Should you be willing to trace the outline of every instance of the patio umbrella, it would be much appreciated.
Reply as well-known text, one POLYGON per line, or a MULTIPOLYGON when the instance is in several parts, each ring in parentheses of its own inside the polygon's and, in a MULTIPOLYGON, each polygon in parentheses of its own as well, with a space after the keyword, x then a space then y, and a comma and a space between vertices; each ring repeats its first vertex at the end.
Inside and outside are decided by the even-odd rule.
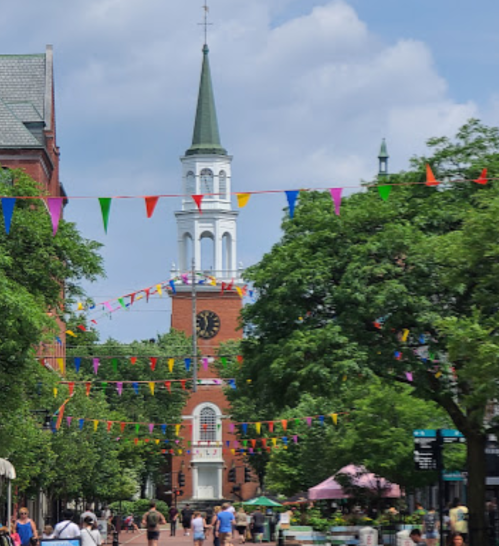
POLYGON ((11 522, 12 508, 12 480, 16 479, 16 474, 14 466, 6 459, 0 459, 0 482, 4 478, 6 479, 8 484, 7 497, 7 522, 11 522))
POLYGON ((264 496, 260 496, 260 497, 255 498, 245 502, 242 504, 249 506, 257 506, 276 507, 280 507, 283 505, 279 503, 268 498, 264 496))

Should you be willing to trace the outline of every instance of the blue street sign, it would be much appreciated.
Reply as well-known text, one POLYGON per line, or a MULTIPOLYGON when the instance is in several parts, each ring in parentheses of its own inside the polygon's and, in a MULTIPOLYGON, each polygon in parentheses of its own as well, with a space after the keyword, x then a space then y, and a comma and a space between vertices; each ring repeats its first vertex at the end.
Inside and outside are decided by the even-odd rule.
POLYGON ((443 480, 446 481, 464 481, 464 475, 459 471, 443 471, 443 480))
POLYGON ((458 438, 462 438, 464 437, 462 433, 457 430, 451 429, 442 429, 441 432, 441 436, 445 438, 445 437, 450 438, 448 437, 454 438, 454 437, 458 438))
POLYGON ((436 430, 432 429, 417 429, 413 430, 413 436, 416 437, 432 438, 436 438, 436 430))

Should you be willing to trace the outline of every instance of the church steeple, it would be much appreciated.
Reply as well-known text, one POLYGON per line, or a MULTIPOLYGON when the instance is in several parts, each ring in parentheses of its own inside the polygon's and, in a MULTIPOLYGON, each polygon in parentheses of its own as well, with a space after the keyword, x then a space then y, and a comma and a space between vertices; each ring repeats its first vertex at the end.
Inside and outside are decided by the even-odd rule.
POLYGON ((388 173, 388 161, 389 157, 386 142, 384 137, 381 144, 380 151, 378 156, 379 162, 379 169, 378 176, 386 176, 388 173))
POLYGON ((220 155, 227 155, 227 151, 222 146, 220 140, 214 96, 209 61, 209 49, 206 43, 203 47, 203 59, 195 122, 191 147, 186 152, 186 156, 211 154, 220 155))

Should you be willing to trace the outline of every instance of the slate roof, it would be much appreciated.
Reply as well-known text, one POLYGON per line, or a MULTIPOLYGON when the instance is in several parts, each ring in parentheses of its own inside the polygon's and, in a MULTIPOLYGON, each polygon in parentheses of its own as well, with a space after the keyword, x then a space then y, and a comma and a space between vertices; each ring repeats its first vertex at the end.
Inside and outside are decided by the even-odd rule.
POLYGON ((46 117, 45 106, 46 102, 47 60, 46 54, 35 54, 31 55, 0 55, 0 147, 40 147, 44 145, 25 127, 25 122, 43 122, 46 117))

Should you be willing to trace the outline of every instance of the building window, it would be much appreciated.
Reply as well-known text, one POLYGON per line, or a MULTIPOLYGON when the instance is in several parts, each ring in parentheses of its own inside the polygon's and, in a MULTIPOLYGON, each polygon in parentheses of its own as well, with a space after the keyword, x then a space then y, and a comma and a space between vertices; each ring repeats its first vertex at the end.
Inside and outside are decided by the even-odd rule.
POLYGON ((219 176, 219 190, 220 198, 223 199, 227 199, 227 179, 226 172, 224 171, 220 171, 219 176))
POLYGON ((213 172, 209 169, 203 169, 200 174, 200 193, 205 194, 208 199, 214 199, 212 195, 214 191, 213 176, 213 172))
POLYGON ((188 195, 192 195, 196 193, 196 182, 194 173, 190 171, 190 172, 187 173, 186 178, 186 194, 188 195))
POLYGON ((206 407, 201 410, 200 415, 200 442, 217 441, 217 418, 215 410, 209 407, 206 407))

